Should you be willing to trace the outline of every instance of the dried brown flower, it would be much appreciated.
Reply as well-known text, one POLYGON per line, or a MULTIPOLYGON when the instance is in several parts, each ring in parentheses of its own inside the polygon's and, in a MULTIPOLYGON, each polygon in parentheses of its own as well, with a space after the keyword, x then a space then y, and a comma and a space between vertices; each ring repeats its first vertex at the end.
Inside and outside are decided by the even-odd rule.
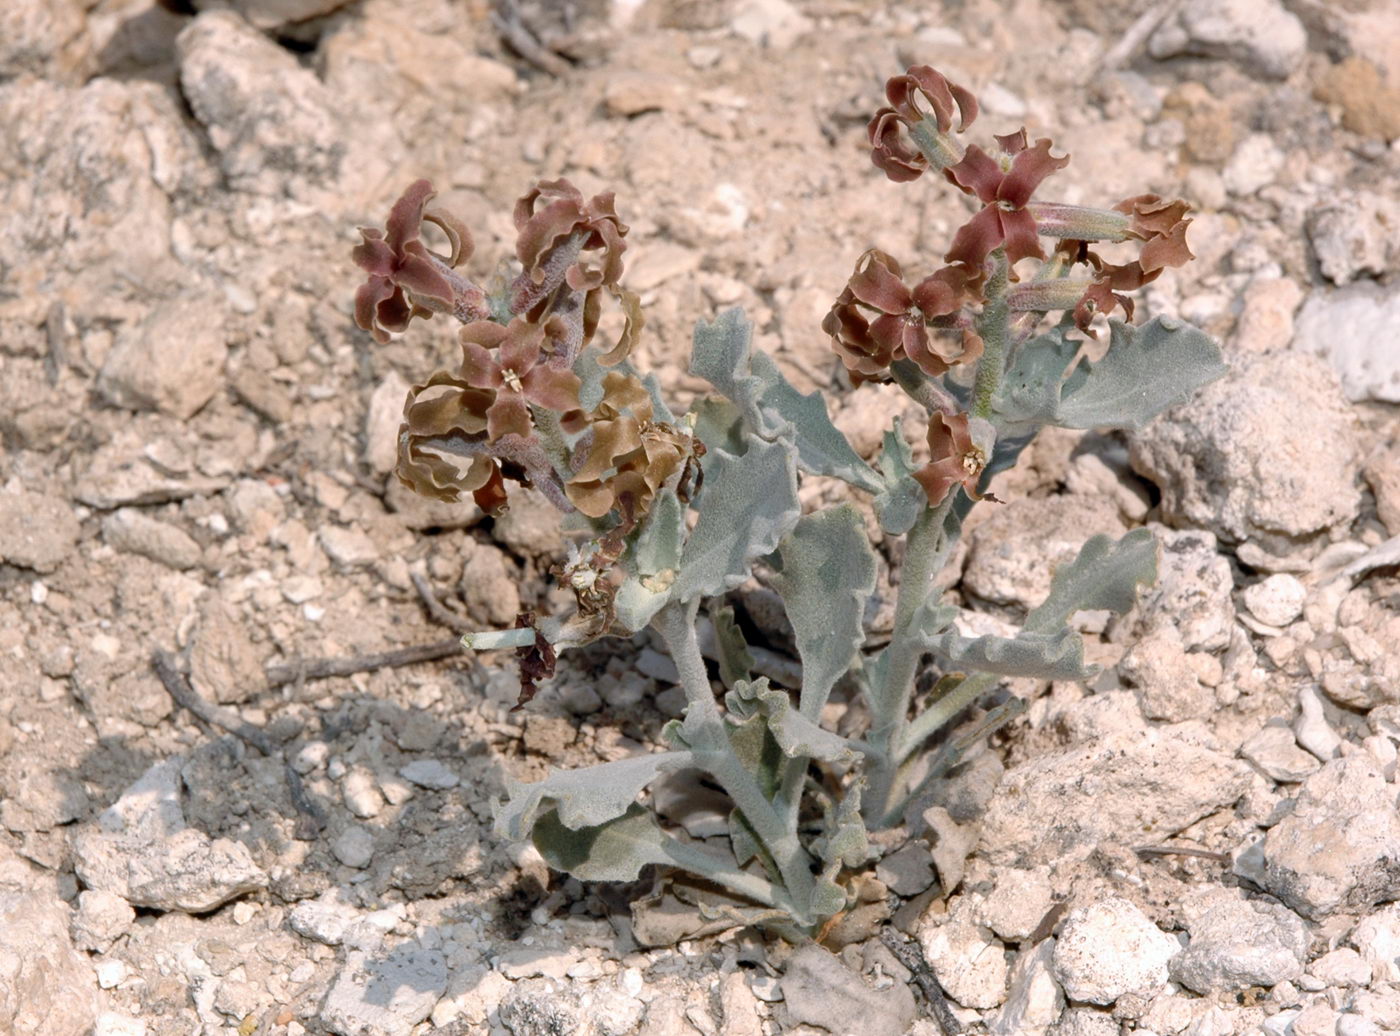
POLYGON ((1137 259, 1123 264, 1107 264, 1083 242, 1070 240, 1062 243, 1060 248, 1073 256, 1075 261, 1086 263, 1095 269, 1097 276, 1081 297, 1074 311, 1076 326, 1094 338, 1098 335, 1090 326, 1095 314, 1107 315, 1120 306, 1129 321, 1135 308, 1132 299, 1121 293, 1136 290, 1157 279, 1165 268, 1182 266, 1194 258, 1186 241, 1186 232, 1191 220, 1185 216, 1190 206, 1182 200, 1166 201, 1151 193, 1126 199, 1116 204, 1113 209, 1132 216, 1131 231, 1133 236, 1144 243, 1137 259))
POLYGON ((1027 257, 1045 258, 1039 243, 1036 221, 1025 207, 1041 182, 1050 174, 1068 164, 1069 157, 1057 158, 1050 155, 1051 141, 1043 137, 1030 147, 1023 129, 1014 134, 998 135, 996 139, 1008 161, 1004 164, 975 145, 969 145, 961 161, 946 170, 947 178, 965 192, 976 196, 984 206, 958 231, 945 258, 952 263, 959 263, 975 271, 981 271, 988 255, 997 247, 1005 247, 1010 264, 1027 257))
POLYGON ((488 321, 473 322, 460 329, 459 338, 463 353, 460 378, 473 388, 493 390, 495 397, 485 413, 489 440, 493 442, 508 434, 528 437, 533 427, 529 407, 531 403, 562 414, 579 408, 580 379, 573 372, 540 361, 546 328, 517 317, 507 326, 488 321))
POLYGON ((887 80, 886 91, 890 106, 879 109, 868 124, 867 135, 872 148, 872 162, 894 182, 908 182, 917 179, 929 166, 929 158, 908 138, 908 129, 930 118, 941 135, 953 130, 953 112, 957 109, 959 131, 965 130, 978 116, 977 98, 969 91, 949 81, 929 65, 911 66, 905 73, 887 80), (917 102, 921 99, 929 106, 929 113, 921 111, 917 102))
POLYGON ((931 457, 930 462, 915 472, 914 477, 925 490, 930 506, 936 506, 944 501, 951 490, 960 484, 972 499, 981 499, 976 487, 987 464, 987 458, 983 450, 974 444, 970 432, 968 414, 961 413, 948 417, 936 411, 930 418, 927 438, 931 457))

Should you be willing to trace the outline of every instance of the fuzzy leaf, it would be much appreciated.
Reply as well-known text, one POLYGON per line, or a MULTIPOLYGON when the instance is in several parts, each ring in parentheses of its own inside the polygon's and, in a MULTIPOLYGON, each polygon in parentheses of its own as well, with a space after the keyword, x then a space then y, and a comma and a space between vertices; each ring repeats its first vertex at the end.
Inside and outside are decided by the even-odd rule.
POLYGON ((813 841, 813 849, 824 864, 814 889, 809 909, 811 916, 821 918, 833 916, 846 908, 848 901, 847 891, 835 880, 842 869, 859 867, 871 857, 868 837, 861 814, 861 784, 855 783, 850 786, 834 810, 829 805, 825 811, 822 835, 813 841))
POLYGON ((739 585, 749 576, 754 559, 772 552, 800 515, 792 446, 782 442, 767 442, 749 436, 747 452, 737 456, 717 447, 708 450, 703 461, 704 483, 694 506, 700 515, 684 547, 673 599, 684 602, 697 597, 715 596, 739 585))
POLYGON ((876 582, 876 560, 859 513, 848 504, 802 517, 779 546, 780 568, 773 580, 795 632, 798 651, 802 662, 801 714, 815 720, 835 684, 850 667, 864 641, 863 616, 876 582))
POLYGON ((791 699, 786 691, 772 689, 764 677, 754 681, 741 681, 726 697, 726 703, 731 715, 744 717, 747 722, 759 717, 772 735, 780 751, 788 758, 808 757, 830 762, 849 760, 853 754, 844 738, 825 730, 791 706, 791 699))
POLYGON ((495 809, 495 830, 499 836, 513 840, 525 839, 541 814, 557 810, 559 822, 572 829, 596 826, 620 816, 629 809, 642 789, 662 773, 696 765, 693 754, 684 750, 639 756, 577 770, 550 772, 542 781, 526 783, 505 776, 507 799, 495 809))
POLYGON ((712 606, 710 612, 711 622, 714 633, 717 659, 721 680, 726 688, 732 690, 739 681, 749 679, 754 662, 743 634, 734 621, 734 609, 728 606, 717 608, 712 606))
POLYGON ((1008 676, 1024 676, 1054 680, 1081 680, 1093 678, 1099 667, 1086 667, 1083 660, 1083 643, 1078 634, 1063 627, 1056 633, 1023 633, 1011 639, 987 635, 971 638, 952 632, 941 633, 927 641, 928 646, 950 670, 979 671, 1008 676))
POLYGON ((1151 585, 1157 578, 1157 550, 1155 538, 1149 529, 1140 528, 1131 531, 1115 542, 1105 535, 1096 535, 1086 542, 1073 562, 1058 569, 1054 575, 1050 592, 1045 601, 1028 615, 1024 627, 1026 632, 1054 633, 1064 626, 1074 612, 1082 610, 1108 610, 1122 615, 1133 607, 1139 587, 1151 585))
POLYGON ((911 446, 903 437, 900 417, 893 418, 893 427, 885 432, 883 448, 879 462, 884 484, 872 502, 883 531, 891 535, 903 535, 909 531, 927 506, 927 496, 922 486, 911 476, 916 467, 911 446))
POLYGON ((657 494, 653 507, 626 561, 627 574, 614 598, 614 611, 617 622, 628 630, 641 631, 669 599, 679 570, 684 530, 684 509, 673 490, 668 488, 657 494))
POLYGON ((1057 423, 1065 372, 1079 351, 1080 343, 1067 338, 1066 332, 1073 324, 1059 326, 1021 346, 1014 361, 1004 375, 994 402, 994 408, 1003 427, 1025 425, 1036 427, 1057 423))
POLYGON ((642 868, 651 864, 666 864, 671 862, 667 843, 673 840, 659 828, 648 811, 634 803, 621 815, 601 824, 575 828, 565 825, 553 809, 542 815, 534 823, 530 837, 548 865, 581 880, 626 882, 636 880, 642 868))
POLYGON ((741 309, 734 308, 721 313, 713 323, 698 322, 694 334, 690 372, 702 376, 736 405, 759 436, 768 440, 788 438, 796 443, 799 465, 804 471, 836 477, 874 494, 882 488, 881 480, 832 423, 820 393, 802 394, 787 380, 769 356, 751 351, 752 329, 741 309))
POLYGON ((1140 327, 1112 320, 1109 352, 1096 364, 1082 363, 1065 387, 1055 423, 1068 428, 1138 428, 1172 406, 1189 398, 1200 388, 1225 375, 1228 369, 1215 342, 1200 329, 1171 318, 1159 317, 1140 327))

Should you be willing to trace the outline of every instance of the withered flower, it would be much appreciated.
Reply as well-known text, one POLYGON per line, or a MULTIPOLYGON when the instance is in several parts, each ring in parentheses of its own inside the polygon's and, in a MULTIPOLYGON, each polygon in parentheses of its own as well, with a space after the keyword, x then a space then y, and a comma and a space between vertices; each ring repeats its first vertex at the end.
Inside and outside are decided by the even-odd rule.
POLYGON ((872 248, 861 256, 847 285, 822 323, 823 330, 832 336, 834 347, 853 376, 864 381, 882 376, 893 360, 908 357, 932 377, 946 372, 952 364, 975 359, 982 351, 981 339, 966 329, 961 354, 952 355, 928 334, 928 320, 958 313, 966 303, 977 300, 977 280, 964 268, 952 265, 935 272, 910 290, 903 281, 901 266, 891 255, 872 248), (866 312, 879 314, 868 319, 866 312))
POLYGON ((1107 264, 1083 242, 1065 241, 1060 247, 1074 256, 1075 260, 1092 266, 1096 272, 1095 279, 1081 297, 1074 311, 1076 327, 1093 337, 1098 337, 1090 323, 1096 314, 1106 315, 1121 306, 1127 319, 1132 320, 1134 305, 1132 299, 1121 293, 1136 290, 1157 279, 1166 267, 1178 267, 1195 258, 1186 242, 1186 232, 1191 220, 1185 216, 1190 206, 1182 200, 1165 201, 1155 194, 1147 194, 1126 199, 1115 205, 1114 209, 1132 216, 1131 232, 1134 238, 1144 241, 1138 259, 1122 264, 1107 264))
POLYGON ((580 380, 573 372, 540 361, 546 328, 517 317, 507 327, 487 320, 474 322, 460 329, 459 338, 463 352, 460 377, 472 388, 494 391, 494 398, 485 414, 489 440, 494 442, 507 434, 529 437, 533 427, 528 404, 532 403, 561 414, 578 409, 580 380))
POLYGON ((588 266, 576 255, 570 261, 564 279, 574 291, 592 291, 604 286, 617 286, 623 270, 622 254, 626 247, 623 238, 629 230, 616 214, 614 194, 606 191, 585 202, 581 193, 569 180, 561 179, 552 181, 542 181, 517 201, 513 219, 518 232, 517 254, 530 280, 537 286, 548 279, 548 266, 557 249, 575 235, 580 235, 580 250, 603 252, 596 265, 588 266))
POLYGON ((942 412, 935 412, 930 419, 927 438, 931 457, 930 462, 912 474, 926 492, 930 506, 936 506, 944 501, 953 487, 961 485, 973 500, 981 499, 976 488, 988 461, 984 451, 973 442, 969 427, 969 416, 963 412, 947 418, 942 412))
POLYGON ((474 246, 467 226, 443 210, 426 208, 435 195, 430 182, 422 178, 412 184, 392 207, 384 232, 376 228, 360 228, 363 242, 352 250, 352 259, 370 275, 355 295, 355 318, 358 326, 373 333, 379 343, 389 342, 390 333, 404 331, 415 316, 427 316, 435 311, 458 312, 463 317, 488 315, 484 292, 450 272, 471 256, 474 246), (445 257, 429 251, 419 238, 423 221, 434 223, 446 233, 452 251, 445 257))
MULTIPOLYGON (((939 134, 948 134, 953 128, 953 113, 957 109, 959 133, 964 130, 977 118, 978 108, 975 96, 963 87, 950 82, 929 65, 912 66, 902 75, 887 80, 886 91, 890 106, 879 109, 868 124, 867 135, 872 148, 872 162, 894 182, 908 182, 917 179, 929 167, 929 158, 908 138, 907 131, 927 119, 933 120, 939 134), (926 115, 917 105, 921 98, 931 109, 926 115)), ((949 160, 956 156, 949 152, 949 160)))
POLYGON ((645 387, 636 377, 613 371, 604 376, 604 397, 587 432, 576 449, 576 467, 565 488, 569 499, 584 515, 599 519, 615 508, 622 510, 624 522, 630 524, 649 511, 655 494, 667 481, 700 454, 700 446, 692 437, 663 422, 652 421, 653 407, 645 387))
POLYGON ((994 249, 1004 246, 1010 263, 1029 257, 1045 258, 1039 243, 1036 220, 1025 207, 1041 182, 1050 174, 1068 164, 1069 157, 1057 158, 1050 156, 1051 140, 1043 138, 1030 148, 1023 128, 1015 134, 999 135, 995 137, 1005 156, 1005 161, 999 161, 975 145, 969 145, 961 161, 946 170, 947 178, 966 193, 973 194, 983 203, 983 208, 957 232, 946 257, 949 262, 962 264, 975 271, 981 271, 987 257, 994 249))

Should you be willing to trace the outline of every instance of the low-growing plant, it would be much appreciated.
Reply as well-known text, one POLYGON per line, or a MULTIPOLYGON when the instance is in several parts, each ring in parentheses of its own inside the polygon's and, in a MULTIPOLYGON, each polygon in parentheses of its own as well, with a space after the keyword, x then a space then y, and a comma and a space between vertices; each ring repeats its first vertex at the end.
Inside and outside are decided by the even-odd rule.
POLYGON ((457 272, 474 248, 466 226, 436 207, 428 181, 415 182, 392 209, 384 232, 367 228, 353 258, 370 275, 356 297, 356 321, 383 342, 419 317, 443 312, 460 320, 461 363, 411 388, 400 434, 397 477, 419 493, 450 502, 468 493, 490 514, 506 508, 508 479, 543 493, 581 535, 560 575, 577 600, 570 615, 520 618, 516 629, 466 635, 471 650, 514 649, 520 660, 523 705, 553 671, 557 651, 653 629, 673 659, 688 705, 664 730, 665 750, 508 786, 495 823, 502 837, 531 840, 551 866, 583 880, 631 881, 653 863, 727 891, 725 918, 769 926, 795 939, 815 934, 853 903, 856 873, 871 860, 868 832, 896 825, 972 744, 1016 712, 1014 696, 950 734, 952 724, 1007 675, 1078 681, 1093 675, 1069 619, 1081 608, 1125 613, 1155 573, 1156 546, 1148 529, 1089 540, 1015 636, 964 636, 938 582, 970 510, 1046 425, 1075 429, 1138 427, 1224 372, 1218 347, 1200 330, 1164 316, 1134 327, 1129 293, 1189 259, 1187 204, 1144 193, 1101 209, 1034 200, 1041 183, 1069 163, 1023 130, 997 137, 992 153, 960 139, 979 114, 973 94, 924 65, 892 78, 868 130, 873 162, 895 182, 939 175, 979 205, 956 233, 941 265, 911 287, 894 256, 865 251, 822 325, 852 385, 893 381, 927 413, 927 460, 920 464, 897 419, 885 432, 877 465, 867 463, 833 424, 821 395, 799 393, 767 355, 751 350, 751 327, 738 309, 697 324, 689 367, 716 390, 679 416, 627 359, 644 325, 637 297, 621 285, 626 233, 610 192, 586 200, 567 180, 542 181, 515 205, 519 273, 484 288, 457 272), (859 510, 848 503, 803 513, 798 494, 803 476, 838 478, 869 498, 884 534, 905 538, 891 633, 882 647, 868 645, 864 620, 877 580, 877 559, 859 510), (754 656, 724 599, 759 567, 782 600, 802 665, 792 688, 757 673, 754 656), (703 775, 728 798, 728 838, 689 839, 640 801, 649 784, 680 770, 703 775), (837 692, 869 717, 863 729, 841 734, 823 724, 823 709, 837 692), (1113 310, 1106 352, 1091 362, 1083 346, 1113 310), (435 255, 419 239, 424 220, 444 231, 451 251, 435 255), (1137 257, 1115 264, 1092 250, 1099 243, 1129 243, 1137 257), (604 305, 620 309, 616 339, 600 335, 604 305))

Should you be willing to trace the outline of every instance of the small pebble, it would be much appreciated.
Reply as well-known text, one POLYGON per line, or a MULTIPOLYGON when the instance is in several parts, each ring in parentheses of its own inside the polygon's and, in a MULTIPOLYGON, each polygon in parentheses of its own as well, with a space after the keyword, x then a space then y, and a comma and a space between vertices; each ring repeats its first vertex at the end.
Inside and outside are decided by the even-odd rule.
POLYGON ((435 790, 447 790, 460 784, 460 778, 438 760, 417 760, 400 768, 399 773, 403 778, 419 786, 435 790))
POLYGON ((1341 750, 1341 737, 1332 729, 1325 716, 1322 701, 1316 689, 1306 685, 1299 694, 1300 715, 1296 718, 1293 727, 1299 745, 1324 762, 1338 756, 1341 750))
POLYGON ((128 972, 126 964, 118 959, 108 959, 98 963, 95 970, 99 986, 103 989, 111 989, 117 987, 126 979, 128 972))
POLYGON ((343 798, 347 807, 357 818, 366 819, 376 816, 383 809, 385 802, 384 798, 376 784, 372 774, 365 770, 355 769, 346 776, 342 791, 343 798))
POLYGON ((1245 606, 1256 619, 1271 626, 1284 627, 1296 620, 1302 612, 1307 593, 1306 588, 1295 576, 1285 573, 1279 573, 1247 588, 1242 595, 1245 606))
POLYGON ((368 866, 373 856, 373 836, 364 828, 356 826, 348 828, 331 843, 332 854, 344 865, 361 870, 368 866))

